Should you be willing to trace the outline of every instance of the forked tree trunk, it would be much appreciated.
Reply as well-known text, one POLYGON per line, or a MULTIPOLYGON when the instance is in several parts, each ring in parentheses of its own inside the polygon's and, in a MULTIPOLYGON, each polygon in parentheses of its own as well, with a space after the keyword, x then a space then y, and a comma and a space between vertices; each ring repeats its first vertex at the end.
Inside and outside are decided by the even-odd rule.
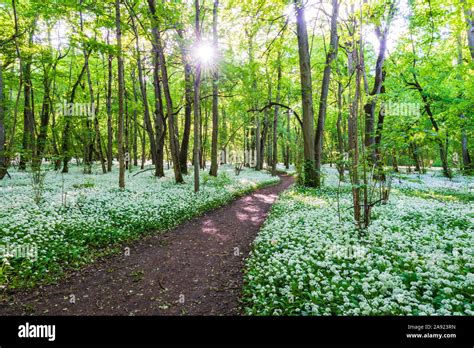
MULTIPOLYGON (((168 121, 168 125, 171 157, 173 162, 173 169, 176 183, 180 183, 184 182, 179 163, 179 143, 173 107, 169 83, 166 61, 163 50, 161 35, 158 25, 159 25, 155 5, 155 0, 148 0, 150 10, 152 17, 153 27, 152 34, 154 42, 153 46, 155 55, 158 60, 160 69, 163 88, 166 104, 166 113, 168 121)), ((155 85, 159 83, 159 81, 155 81, 155 85)), ((155 96, 156 99, 159 96, 155 96)))
POLYGON ((302 97, 303 120, 302 121, 303 125, 304 161, 304 185, 311 187, 315 187, 317 183, 317 179, 315 166, 314 139, 314 117, 312 95, 312 85, 311 70, 309 50, 308 38, 304 6, 302 0, 294 0, 297 22, 297 32, 300 72, 301 91, 302 97))
POLYGON ((338 0, 332 0, 332 9, 330 31, 330 45, 326 57, 326 61, 324 70, 322 83, 317 126, 315 138, 315 155, 316 177, 315 183, 318 188, 321 184, 321 175, 322 155, 324 132, 325 122, 327 110, 327 99, 329 91, 329 87, 331 74, 331 64, 337 56, 338 40, 337 25, 339 6, 338 0))

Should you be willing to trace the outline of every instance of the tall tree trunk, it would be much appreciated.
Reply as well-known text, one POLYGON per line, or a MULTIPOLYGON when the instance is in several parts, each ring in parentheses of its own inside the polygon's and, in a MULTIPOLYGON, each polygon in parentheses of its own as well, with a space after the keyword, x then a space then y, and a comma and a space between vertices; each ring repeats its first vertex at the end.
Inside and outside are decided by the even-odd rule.
MULTIPOLYGON (((376 130, 375 131, 375 136, 374 143, 375 147, 374 150, 375 166, 377 171, 376 178, 383 181, 385 180, 385 174, 384 174, 382 157, 381 148, 381 144, 383 128, 385 116, 385 106, 382 102, 382 104, 379 111, 376 130)), ((380 90, 380 94, 385 94, 385 87, 384 83, 386 74, 384 70, 382 73, 382 85, 380 90)))
POLYGON ((290 163, 290 142, 291 138, 290 115, 290 111, 288 108, 287 112, 286 129, 286 139, 285 137, 286 144, 285 163, 285 168, 288 169, 289 169, 290 163))
POLYGON ((465 16, 467 37, 470 54, 473 61, 474 61, 474 17, 472 9, 466 2, 465 0, 461 0, 465 16))
POLYGON ((351 34, 352 40, 349 44, 350 46, 348 50, 348 73, 350 77, 356 71, 355 91, 353 97, 350 92, 349 94, 351 98, 348 121, 348 143, 349 157, 351 161, 350 170, 352 189, 354 216, 356 222, 360 227, 361 219, 359 172, 359 159, 358 136, 358 122, 359 102, 361 78, 362 73, 361 64, 359 60, 359 55, 354 38, 356 23, 354 18, 353 25, 353 30, 351 34))
MULTIPOLYGON (((278 122, 279 108, 277 104, 274 109, 273 128, 273 149, 272 153, 273 157, 272 162, 272 176, 276 176, 276 169, 278 158, 277 140, 278 132, 278 122)), ((280 104, 281 82, 282 75, 281 58, 281 50, 278 54, 277 69, 277 87, 276 102, 280 104)))
POLYGON ((192 69, 187 57, 188 54, 184 42, 184 33, 182 29, 178 29, 178 34, 181 40, 180 47, 181 45, 182 60, 184 67, 185 95, 184 119, 183 136, 181 142, 179 158, 179 163, 183 174, 188 174, 188 170, 187 165, 188 159, 189 143, 191 127, 191 120, 193 96, 192 69))
POLYGON ((433 128, 436 132, 438 134, 435 140, 438 145, 439 149, 440 159, 442 163, 443 171, 444 176, 450 178, 452 177, 452 173, 449 167, 448 162, 448 147, 440 137, 440 130, 436 120, 432 111, 430 102, 427 96, 419 82, 416 74, 413 72, 412 74, 414 78, 414 83, 411 83, 418 91, 423 101, 425 111, 428 116, 433 128))
MULTIPOLYGON (((12 0, 12 4, 14 17, 15 37, 15 44, 17 57, 19 61, 21 73, 20 78, 20 85, 23 84, 24 88, 24 110, 23 135, 22 144, 24 153, 21 155, 19 167, 22 171, 26 169, 26 162, 34 152, 35 132, 34 128, 35 126, 34 116, 32 102, 32 92, 31 69, 31 56, 24 57, 20 50, 19 40, 20 34, 18 24, 18 19, 16 5, 16 0, 12 0)), ((30 32, 29 41, 29 45, 32 45, 34 30, 36 23, 36 18, 30 32)))
MULTIPOLYGON (((166 103, 166 113, 168 121, 168 125, 170 144, 170 150, 173 163, 173 169, 176 183, 180 183, 184 182, 179 163, 179 143, 171 95, 168 76, 166 61, 163 50, 161 35, 158 25, 159 25, 158 18, 156 13, 155 0, 148 0, 150 10, 152 17, 152 25, 153 29, 152 32, 154 44, 153 45, 154 53, 158 60, 160 68, 164 94, 166 103)), ((159 81, 155 82, 159 84, 159 81)))
POLYGON ((160 174, 159 176, 164 176, 164 157, 166 130, 166 121, 164 113, 164 108, 162 98, 162 94, 160 82, 160 77, 161 63, 160 52, 162 53, 161 41, 158 19, 156 15, 156 5, 154 0, 148 0, 149 10, 151 16, 152 30, 153 69, 153 80, 155 107, 154 116, 155 114, 155 132, 156 154, 154 162, 158 169, 160 174))
POLYGON ((37 138, 36 153, 33 159, 33 164, 36 168, 40 166, 45 147, 46 147, 48 126, 49 124, 49 119, 51 111, 51 100, 50 89, 49 72, 49 68, 44 70, 43 82, 43 86, 44 90, 42 106, 40 117, 40 130, 37 138))
MULTIPOLYGON (((258 166, 261 169, 263 169, 263 166, 265 154, 265 147, 269 148, 268 146, 269 130, 270 126, 269 122, 270 110, 265 110, 264 114, 263 129, 261 133, 260 140, 258 143, 260 154, 258 166)), ((270 165, 270 159, 271 158, 267 157, 267 164, 270 165)))
POLYGON ((144 167, 146 159, 146 140, 145 131, 146 125, 144 121, 143 124, 143 132, 141 132, 141 169, 144 169, 144 167))
POLYGON ((302 99, 303 119, 302 121, 303 125, 304 161, 304 183, 306 186, 313 187, 317 186, 317 178, 314 160, 315 160, 314 145, 314 117, 312 95, 312 86, 311 69, 307 29, 305 17, 305 12, 302 0, 294 0, 296 10, 297 26, 297 33, 300 71, 300 76, 302 99))
MULTIPOLYGON (((158 147, 157 140, 160 141, 156 137, 160 136, 163 131, 163 127, 161 127, 161 114, 156 118, 160 118, 160 122, 155 122, 155 126, 160 134, 155 134, 151 120, 146 88, 146 84, 144 78, 139 42, 139 37, 137 28, 135 24, 135 19, 133 13, 131 16, 132 29, 134 32, 136 42, 135 44, 137 59, 138 78, 142 101, 144 108, 144 117, 145 129, 148 135, 150 144, 151 153, 155 169, 154 175, 158 177, 164 177, 163 158, 159 159, 158 156, 158 147)), ((155 111, 159 114, 159 109, 155 111)), ((155 64, 155 69, 157 68, 155 64)))
POLYGON ((7 156, 5 152, 6 148, 5 125, 4 123, 5 117, 4 94, 3 89, 3 73, 2 75, 3 67, 3 63, 0 59, 0 180, 3 179, 7 172, 7 156))
MULTIPOLYGON (((368 101, 364 106, 365 118, 365 145, 370 152, 370 158, 371 162, 379 166, 382 164, 377 161, 376 138, 377 136, 381 138, 382 134, 376 134, 375 125, 375 113, 377 101, 377 98, 381 92, 385 77, 384 66, 386 48, 390 25, 395 11, 395 1, 390 2, 388 17, 383 30, 380 25, 375 27, 375 32, 379 40, 379 50, 375 68, 375 75, 374 84, 370 94, 368 101)), ((383 119, 378 118, 382 123, 379 122, 380 127, 383 123, 383 119)), ((380 172, 382 168, 379 167, 380 172)))
POLYGON ((24 109, 23 138, 22 145, 24 153, 21 156, 19 167, 22 170, 26 169, 26 162, 31 159, 35 152, 35 123, 32 103, 33 103, 32 93, 31 68, 32 64, 28 57, 28 61, 24 65, 23 77, 24 87, 24 109))
MULTIPOLYGON (((113 124, 112 115, 112 86, 113 72, 112 70, 113 54, 109 52, 108 59, 108 63, 107 67, 108 71, 107 90, 106 109, 107 107, 107 171, 111 172, 112 168, 113 156, 113 131, 112 122, 113 124)), ((107 31, 107 45, 109 45, 109 31, 107 31)))
MULTIPOLYGON (((217 176, 218 166, 218 129, 219 125, 218 114, 218 83, 219 73, 217 67, 213 73, 213 88, 212 111, 212 133, 211 156, 211 160, 210 175, 217 176)), ((218 52, 218 45, 217 22, 217 14, 218 10, 219 0, 214 0, 213 17, 213 41, 214 49, 218 52)))
MULTIPOLYGON (((66 110, 62 110, 66 112, 65 113, 65 124, 63 132, 62 141, 62 146, 61 150, 63 157, 63 166, 62 173, 68 173, 69 165, 68 165, 71 158, 72 149, 71 148, 71 141, 70 136, 72 124, 71 126, 71 116, 67 114, 66 110)), ((84 75, 86 68, 84 64, 76 80, 71 89, 70 96, 69 94, 68 104, 72 105, 74 102, 77 89, 84 75)))
POLYGON ((315 138, 315 160, 316 172, 315 183, 317 187, 321 187, 321 175, 322 155, 324 132, 325 122, 327 110, 327 99, 329 91, 329 87, 331 74, 331 63, 335 60, 337 55, 338 41, 337 26, 339 6, 338 0, 332 0, 332 9, 330 29, 330 41, 329 50, 326 55, 326 61, 323 76, 320 99, 317 126, 315 138))
POLYGON ((223 164, 227 164, 227 146, 226 142, 227 136, 227 120, 225 108, 222 108, 222 118, 221 116, 222 128, 221 126, 222 131, 219 132, 219 136, 221 139, 222 149, 222 154, 221 163, 223 164))
MULTIPOLYGON (((92 132, 91 125, 93 123, 94 128, 95 138, 98 144, 98 151, 103 173, 105 174, 107 171, 105 165, 105 160, 103 156, 100 135, 100 130, 98 120, 98 106, 95 105, 94 94, 92 80, 89 65, 89 55, 87 51, 86 43, 84 41, 83 46, 83 52, 85 64, 86 74, 89 91, 91 107, 91 111, 94 115, 88 115, 87 128, 86 144, 85 145, 86 153, 85 157, 87 161, 85 163, 84 172, 87 174, 91 174, 92 159, 92 155, 94 144, 92 132), (93 117, 92 122, 89 117, 93 117)), ((81 7, 80 16, 80 22, 81 32, 84 36, 83 21, 82 8, 81 7)), ((80 2, 81 6, 83 2, 82 0, 80 2)))
MULTIPOLYGON (((199 176, 199 171, 200 140, 200 94, 201 72, 201 67, 199 62, 196 66, 196 70, 194 80, 194 147, 193 155, 194 171, 194 191, 198 192, 200 187, 199 176)), ((200 7, 199 0, 195 0, 195 32, 196 42, 199 43, 201 39, 200 28, 200 7)))
POLYGON ((124 66, 122 53, 122 49, 121 34, 122 36, 121 27, 120 0, 115 0, 116 24, 117 53, 118 69, 118 103, 119 107, 118 112, 118 123, 117 140, 118 148, 119 170, 119 188, 125 188, 125 171, 124 156, 123 141, 124 119, 124 90, 125 86, 124 79, 124 66))
POLYGON ((128 103, 129 97, 128 90, 125 88, 124 94, 125 98, 125 116, 124 127, 125 143, 124 148, 125 148, 124 152, 125 168, 127 170, 129 170, 130 158, 130 146, 129 127, 130 121, 128 103))
MULTIPOLYGON (((466 126, 465 122, 466 118, 464 113, 461 113, 459 117, 460 117, 461 121, 461 142, 462 164, 462 168, 464 173, 468 175, 472 174, 474 171, 474 166, 469 152, 468 145, 468 140, 466 132, 466 126)), ((458 65, 462 66, 463 62, 462 58, 462 44, 460 35, 457 36, 458 58, 458 65)), ((474 59, 474 47, 470 54, 473 54, 472 58, 474 59)), ((459 73, 457 79, 462 80, 462 77, 459 73)), ((474 25, 471 26, 473 33, 474 37, 474 25)))
MULTIPOLYGON (((337 134, 337 143, 338 153, 337 168, 339 175, 339 180, 344 182, 344 170, 345 172, 344 154, 345 152, 343 126, 342 128, 343 118, 342 106, 343 104, 343 90, 342 83, 339 76, 337 83, 338 87, 337 92, 337 103, 338 115, 336 124, 337 134)), ((339 74, 339 68, 338 71, 339 74)))
POLYGON ((133 137, 132 141, 133 151, 133 164, 135 167, 138 166, 138 115, 138 111, 136 107, 137 103, 138 103, 138 99, 136 87, 136 83, 135 70, 132 70, 132 85, 134 101, 135 102, 133 118, 133 137))

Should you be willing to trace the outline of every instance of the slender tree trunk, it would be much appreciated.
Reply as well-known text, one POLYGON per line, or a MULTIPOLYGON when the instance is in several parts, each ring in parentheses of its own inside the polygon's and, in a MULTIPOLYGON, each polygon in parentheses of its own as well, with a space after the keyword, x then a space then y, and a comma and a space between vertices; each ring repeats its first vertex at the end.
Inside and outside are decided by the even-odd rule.
POLYGON ((118 72, 118 103, 119 107, 118 114, 118 125, 117 138, 118 148, 119 170, 119 188, 125 188, 125 171, 124 156, 123 141, 124 119, 124 90, 125 86, 124 79, 124 66, 122 53, 122 49, 121 34, 122 36, 121 27, 120 0, 115 0, 116 24, 117 50, 118 72))
MULTIPOLYGON (((91 115, 88 115, 87 126, 86 132, 87 131, 85 148, 86 150, 85 158, 86 160, 84 170, 85 174, 91 174, 92 158, 93 147, 94 145, 90 117, 94 117, 93 118, 92 122, 94 127, 95 137, 98 143, 98 151, 102 168, 104 175, 107 171, 105 165, 105 160, 103 156, 101 145, 100 132, 98 120, 98 106, 95 105, 94 94, 92 80, 89 65, 89 56, 85 42, 84 41, 83 48, 83 52, 85 64, 86 74, 89 91, 91 106, 91 115)), ((84 36, 83 21, 82 8, 81 7, 80 16, 80 22, 81 32, 84 36)), ((82 0, 80 3, 82 7, 82 0)))
MULTIPOLYGON (((279 108, 277 104, 274 109, 273 128, 273 149, 272 153, 273 157, 272 162, 272 176, 276 176, 276 169, 278 158, 277 140, 278 132, 278 122, 279 108)), ((281 60, 281 50, 278 54, 277 71, 277 87, 276 102, 280 104, 281 82, 282 75, 281 60)))
POLYGON ((40 117, 40 130, 37 138, 36 153, 33 159, 33 164, 35 167, 39 167, 43 156, 46 145, 50 113, 51 113, 51 100, 50 89, 49 72, 49 68, 44 70, 43 85, 44 90, 42 106, 40 117))
MULTIPOLYGON (((24 88, 24 108, 23 137, 22 142, 24 154, 21 154, 19 167, 21 171, 26 169, 26 161, 34 154, 35 132, 34 127, 35 125, 32 101, 31 61, 31 56, 24 57, 20 51, 20 47, 18 38, 20 35, 18 25, 18 19, 16 7, 16 0, 12 0, 14 18, 15 36, 15 44, 17 57, 19 61, 21 73, 20 78, 20 85, 23 84, 24 88)), ((36 19, 30 32, 29 43, 31 47, 34 33, 34 28, 36 24, 36 19)))
POLYGON ((227 164, 227 146, 226 142, 227 136, 227 119, 226 115, 225 108, 222 108, 222 118, 221 116, 222 128, 221 126, 222 131, 219 132, 219 136, 221 139, 220 143, 223 144, 222 147, 222 154, 221 163, 223 164, 227 164))
POLYGON ((181 43, 182 60, 184 67, 185 93, 185 103, 184 112, 185 120, 184 118, 183 136, 181 142, 179 158, 179 163, 183 174, 188 174, 188 166, 187 168, 188 159, 189 143, 191 128, 191 120, 193 96, 192 69, 187 57, 187 51, 185 47, 184 40, 184 33, 182 29, 178 29, 178 34, 182 42, 181 43))
POLYGON ((124 95, 125 99, 124 98, 125 104, 125 113, 124 130, 125 142, 124 149, 125 147, 124 154, 125 166, 125 170, 129 170, 130 158, 130 146, 129 127, 130 121, 128 105, 129 96, 128 91, 125 87, 124 95))
MULTIPOLYGON (((201 68, 199 62, 196 67, 194 86, 194 151, 193 159, 194 165, 194 191, 198 192, 200 187, 199 176, 199 166, 200 144, 200 139, 199 135, 200 131, 200 94, 201 72, 201 68)), ((196 42, 199 43, 201 39, 200 30, 200 7, 199 0, 195 0, 195 30, 196 42)))
MULTIPOLYGON (((137 62, 138 78, 142 101, 144 108, 144 117, 145 129, 148 135, 150 144, 151 153, 155 169, 154 175, 158 177, 164 177, 163 158, 159 159, 158 156, 158 147, 157 140, 160 140, 155 137, 161 136, 163 129, 161 126, 161 122, 156 122, 155 125, 159 134, 155 134, 151 120, 146 88, 146 84, 144 78, 139 41, 139 37, 137 28, 135 24, 135 20, 134 15, 131 15, 132 28, 134 32, 136 42, 135 45, 137 57, 137 62)), ((159 109, 155 111, 159 114, 159 109)), ((161 114, 157 118, 161 118, 161 114)))
MULTIPOLYGON (((112 69, 113 61, 113 54, 110 53, 108 56, 108 66, 107 95, 106 103, 107 113, 107 171, 111 172, 112 168, 113 158, 113 131, 112 122, 113 124, 112 117, 112 85, 113 73, 112 69)), ((107 31, 107 45, 109 45, 109 31, 107 31)))
POLYGON ((465 0, 460 0, 462 4, 464 11, 466 24, 466 28, 468 43, 470 54, 473 61, 474 59, 474 17, 472 9, 466 2, 465 0))
MULTIPOLYGON (((218 129, 219 125, 218 112, 218 81, 219 75, 217 67, 213 73, 213 88, 212 111, 212 133, 211 156, 211 160, 210 175, 217 176, 218 166, 218 129)), ((214 49, 218 52, 218 45, 217 22, 217 16, 219 1, 215 0, 214 2, 213 15, 213 41, 214 49)))
POLYGON ((3 73, 2 75, 3 67, 3 63, 0 59, 0 180, 3 179, 7 172, 7 156, 5 152, 6 148, 5 123, 4 125, 5 115, 4 97, 3 86, 3 73))
POLYGON ((35 123, 32 102, 32 92, 31 69, 31 62, 27 61, 24 65, 23 77, 24 87, 24 109, 23 140, 22 145, 24 153, 21 156, 19 167, 22 171, 26 169, 26 162, 30 160, 35 152, 35 123))
MULTIPOLYGON (((161 73, 163 88, 166 104, 166 113, 168 121, 168 125, 170 142, 170 150, 173 163, 173 169, 176 183, 180 183, 184 182, 179 163, 179 142, 177 133, 176 124, 174 117, 174 113, 169 83, 166 61, 163 50, 161 36, 158 26, 158 18, 156 14, 155 0, 148 0, 150 10, 153 22, 153 30, 152 32, 154 43, 153 47, 155 52, 154 53, 159 62, 161 73)), ((159 81, 155 82, 159 84, 159 81)))
POLYGON ((135 104, 133 118, 133 142, 132 140, 133 148, 133 164, 135 167, 138 166, 138 115, 138 111, 136 107, 137 103, 138 103, 138 99, 136 87, 136 81, 135 70, 132 70, 132 81, 133 95, 135 104))
MULTIPOLYGON (((460 117, 461 121, 461 142, 462 164, 462 168, 464 173, 468 175, 472 174, 474 171, 474 166, 469 152, 468 145, 468 140, 466 132, 466 118, 464 113, 461 113, 459 117, 460 117)), ((457 36, 458 56, 458 65, 462 66, 463 62, 462 58, 462 44, 460 35, 457 36)), ((474 37, 474 25, 470 25, 473 33, 472 36, 474 37)), ((471 53, 474 60, 474 48, 472 48, 471 53)), ((460 80, 462 80, 460 73, 457 78, 460 80)), ((474 44, 474 38, 471 40, 473 40, 472 44, 474 44)))
MULTIPOLYGON (((383 103, 382 104, 379 111, 376 130, 375 131, 375 137, 374 141, 375 147, 374 149, 375 165, 377 172, 376 178, 383 181, 385 180, 385 176, 383 168, 383 164, 381 150, 381 145, 383 128, 385 116, 385 107, 383 103)), ((382 73, 382 84, 380 94, 385 94, 385 87, 384 83, 385 79, 385 70, 382 73)))
POLYGON ((398 164, 396 151, 394 149, 392 152, 392 166, 393 170, 397 173, 399 172, 398 164))
POLYGON ((304 183, 306 186, 313 187, 317 186, 317 178, 314 160, 315 160, 314 145, 314 117, 312 95, 312 86, 311 69, 307 29, 305 17, 305 12, 302 0, 294 0, 296 11, 297 23, 297 33, 300 71, 303 117, 303 125, 304 161, 304 183))
POLYGON ((290 163, 290 142, 291 138, 290 115, 290 111, 288 108, 287 112, 286 129, 286 140, 285 138, 286 144, 285 163, 285 168, 288 169, 289 169, 290 163))
MULTIPOLYGON (((384 29, 376 25, 375 32, 379 40, 379 50, 375 68, 375 78, 373 87, 370 93, 370 97, 368 101, 364 106, 365 118, 365 145, 370 152, 370 160, 377 166, 379 173, 383 171, 382 165, 377 154, 377 146, 380 142, 382 135, 375 128, 375 114, 378 95, 382 93, 382 90, 385 78, 384 64, 390 25, 395 12, 395 1, 391 1, 388 16, 384 29), (379 137, 377 145, 376 138, 379 137)), ((382 127, 384 119, 379 117, 378 121, 377 128, 382 127)))
POLYGON ((361 219, 360 198, 359 167, 358 125, 359 98, 362 71, 357 47, 354 38, 356 23, 355 18, 353 21, 353 30, 351 34, 352 40, 349 44, 348 55, 348 70, 349 76, 352 76, 353 72, 356 71, 355 91, 353 97, 350 92, 349 94, 352 99, 350 105, 348 121, 348 143, 349 157, 351 161, 350 170, 352 189, 354 216, 356 222, 360 227, 361 219))
POLYGON ((337 133, 338 149, 338 154, 337 167, 339 175, 339 180, 344 182, 344 170, 345 172, 344 154, 345 152, 343 126, 342 128, 343 118, 342 106, 343 102, 343 92, 342 83, 339 78, 337 83, 338 87, 337 92, 337 100, 338 116, 336 124, 337 133))
POLYGON ((144 169, 144 167, 146 159, 146 140, 145 131, 146 125, 144 121, 143 124, 143 132, 141 132, 141 169, 144 169))
POLYGON ((445 144, 443 140, 439 136, 440 130, 436 120, 435 121, 434 115, 431 109, 431 105, 427 95, 425 94, 423 89, 419 83, 416 75, 413 71, 414 82, 413 84, 418 91, 423 101, 425 111, 429 118, 433 128, 438 135, 435 140, 439 147, 440 159, 442 163, 443 171, 444 176, 450 178, 452 177, 452 173, 449 167, 448 162, 448 156, 447 152, 448 150, 447 143, 445 144))
MULTIPOLYGON (((71 141, 70 136, 72 124, 71 126, 71 115, 67 114, 67 110, 63 110, 65 113, 65 124, 63 132, 62 141, 62 146, 61 150, 63 157, 63 166, 62 173, 68 173, 69 165, 68 165, 71 158, 71 141)), ((71 105, 74 103, 76 91, 85 73, 86 68, 84 64, 78 77, 71 89, 70 95, 69 97, 68 104, 71 105)))
MULTIPOLYGON (((260 154, 258 166, 261 169, 263 169, 263 166, 265 154, 265 149, 266 145, 268 150, 269 149, 268 145, 269 131, 270 126, 269 122, 270 110, 265 110, 264 114, 263 129, 261 133, 260 141, 258 143, 260 154)), ((271 158, 267 157, 267 164, 270 165, 270 159, 271 158)))
POLYGON ((338 0, 332 0, 332 9, 330 31, 330 45, 326 57, 326 61, 324 70, 322 83, 317 126, 315 138, 315 160, 316 172, 315 183, 317 187, 321 187, 321 175, 322 155, 324 132, 325 122, 327 110, 327 99, 329 91, 329 87, 331 74, 331 65, 337 55, 338 41, 337 26, 339 6, 338 0))

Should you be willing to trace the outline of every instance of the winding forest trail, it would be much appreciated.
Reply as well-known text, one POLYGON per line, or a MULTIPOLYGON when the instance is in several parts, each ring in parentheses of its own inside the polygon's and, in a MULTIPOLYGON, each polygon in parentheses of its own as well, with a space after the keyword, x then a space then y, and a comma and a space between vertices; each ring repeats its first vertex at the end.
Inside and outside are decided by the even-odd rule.
POLYGON ((153 235, 130 243, 130 255, 116 255, 105 258, 69 276, 58 284, 39 287, 32 291, 14 293, 6 304, 0 304, 0 314, 5 315, 33 314, 37 315, 241 315, 240 299, 243 282, 242 268, 250 250, 250 245, 256 236, 278 194, 288 188, 293 182, 293 177, 286 175, 280 175, 281 181, 276 185, 260 189, 229 204, 193 219, 174 229, 162 234, 153 235))

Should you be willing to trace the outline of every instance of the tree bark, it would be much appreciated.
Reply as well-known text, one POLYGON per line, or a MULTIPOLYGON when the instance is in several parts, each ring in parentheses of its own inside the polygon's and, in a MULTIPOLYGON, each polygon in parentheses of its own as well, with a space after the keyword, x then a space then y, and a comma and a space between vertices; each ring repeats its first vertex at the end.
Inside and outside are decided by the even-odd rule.
MULTIPOLYGON (((273 128, 273 135, 272 168, 272 176, 276 176, 276 169, 278 158, 277 140, 278 132, 278 122, 279 108, 277 104, 274 109, 273 128)), ((278 55, 277 70, 277 87, 276 102, 280 104, 281 84, 282 73, 281 60, 281 50, 278 55)))
POLYGON ((411 84, 417 89, 423 101, 424 109, 428 116, 433 128, 437 134, 435 140, 439 147, 440 159, 442 163, 443 173, 445 177, 451 178, 452 174, 448 164, 448 156, 447 149, 448 151, 447 142, 446 145, 440 137, 440 130, 431 108, 431 105, 428 97, 421 86, 418 80, 417 75, 413 72, 412 74, 414 78, 414 83, 411 84))
POLYGON ((300 70, 300 76, 302 100, 303 118, 303 124, 304 160, 304 185, 311 187, 315 187, 317 183, 316 171, 314 162, 315 158, 314 147, 314 117, 312 95, 312 84, 310 58, 307 29, 305 17, 305 11, 301 0, 294 0, 295 10, 296 8, 298 49, 300 70))
MULTIPOLYGON (((199 176, 199 171, 200 140, 200 92, 201 72, 201 68, 199 62, 196 66, 196 70, 194 80, 194 146, 193 163, 194 161, 194 191, 198 192, 200 187, 199 176)), ((196 42, 199 43, 201 38, 200 31, 200 7, 199 0, 195 0, 195 30, 196 42)))
POLYGON ((474 61, 474 17, 472 9, 468 6, 470 5, 468 3, 467 5, 465 0, 461 0, 465 16, 467 37, 469 49, 472 61, 473 59, 474 61))
MULTIPOLYGON (((155 171, 154 175, 158 177, 164 177, 163 163, 162 156, 161 161, 158 157, 158 147, 157 140, 156 136, 161 136, 161 132, 159 135, 155 135, 155 134, 151 120, 146 88, 146 84, 144 78, 139 42, 139 37, 137 28, 135 24, 135 19, 133 13, 131 17, 132 29, 134 32, 136 42, 135 43, 136 52, 137 56, 137 62, 138 78, 142 102, 144 107, 144 117, 145 129, 148 135, 150 144, 151 153, 153 161, 155 167, 155 171)), ((159 132, 163 130, 159 121, 155 126, 159 132)), ((160 114, 158 117, 162 120, 160 114)), ((155 111, 159 113, 159 110, 155 111)))
MULTIPOLYGON (((213 176, 217 176, 218 166, 218 129, 219 125, 218 108, 218 85, 219 73, 216 67, 213 73, 212 110, 212 133, 211 156, 211 165, 209 174, 213 176)), ((214 49, 217 53, 218 49, 217 19, 218 5, 219 7, 219 0, 215 0, 213 10, 213 41, 214 49)))
POLYGON ((326 56, 326 61, 324 70, 322 83, 317 126, 315 138, 315 160, 316 172, 315 183, 317 187, 321 187, 321 175, 322 155, 324 132, 325 122, 327 110, 327 99, 329 91, 329 87, 331 74, 331 64, 336 59, 337 55, 338 42, 337 25, 339 6, 338 0, 332 0, 332 9, 330 29, 330 41, 329 50, 326 56))
POLYGON ((3 63, 0 59, 0 180, 2 180, 7 172, 7 157, 5 152, 6 148, 5 126, 4 122, 5 118, 4 95, 3 88, 3 73, 2 75, 3 67, 3 63))
MULTIPOLYGON (((192 69, 187 57, 187 51, 183 42, 181 42, 182 61, 184 66, 185 94, 184 120, 183 135, 181 142, 179 158, 179 163, 183 174, 188 174, 188 166, 187 168, 188 159, 189 143, 191 128, 191 119, 193 99, 192 69)), ((178 29, 178 34, 181 40, 182 41, 184 40, 184 33, 182 29, 178 29)))
MULTIPOLYGON (((375 27, 375 32, 379 40, 379 50, 375 68, 375 75, 374 84, 369 97, 368 102, 364 105, 365 117, 365 145, 370 152, 370 159, 372 163, 376 164, 379 172, 383 172, 382 164, 379 157, 377 154, 377 145, 380 144, 382 134, 376 131, 375 126, 375 113, 377 101, 377 98, 382 91, 383 85, 385 78, 384 64, 387 45, 387 40, 390 26, 395 10, 395 2, 391 2, 385 27, 383 31, 380 25, 375 27), (377 136, 379 139, 378 144, 376 140, 377 136)), ((379 118, 377 128, 382 127, 384 118, 379 118)))
MULTIPOLYGON (((464 113, 461 113, 459 117, 460 117, 461 127, 461 142, 462 164, 462 169, 465 174, 469 175, 474 172, 474 166, 469 152, 468 145, 468 140, 466 132, 466 118, 464 113)), ((462 58, 462 44, 460 35, 457 36, 458 56, 458 65, 462 66, 463 62, 462 58)), ((462 80, 462 77, 459 73, 457 79, 462 80)), ((471 25, 472 30, 474 36, 474 25, 471 25)), ((471 54, 474 54, 474 51, 471 51, 471 54)), ((474 59, 474 55, 472 58, 474 59)))
POLYGON ((124 119, 124 90, 125 86, 124 79, 124 66, 122 52, 122 48, 121 35, 122 37, 121 26, 120 0, 115 0, 115 7, 116 17, 115 21, 116 27, 117 49, 118 73, 118 123, 117 140, 118 148, 119 170, 119 187, 123 189, 125 186, 125 169, 124 156, 123 141, 124 119))
POLYGON ((349 169, 351 180, 353 201, 354 219, 359 227, 361 223, 360 188, 359 175, 359 157, 358 134, 358 121, 359 103, 360 89, 362 70, 361 63, 359 59, 359 54, 354 37, 356 25, 355 18, 353 21, 353 31, 351 32, 352 42, 349 43, 348 52, 348 70, 349 76, 353 75, 354 71, 356 72, 355 91, 353 97, 349 91, 349 94, 351 98, 348 121, 348 150, 351 163, 349 169))
MULTIPOLYGON (((168 121, 168 125, 171 157, 173 162, 173 169, 176 183, 180 183, 184 182, 179 163, 179 144, 173 107, 169 83, 166 61, 163 50, 161 35, 158 25, 158 18, 156 13, 155 0, 148 0, 150 10, 152 17, 152 34, 154 43, 153 45, 154 53, 158 60, 160 68, 164 94, 166 103, 166 113, 168 121)), ((157 80, 156 84, 160 82, 157 80)), ((156 99, 159 96, 155 96, 156 99)))
MULTIPOLYGON (((113 124, 112 117, 112 86, 113 72, 112 68, 113 62, 113 54, 109 52, 108 58, 108 62, 107 67, 108 71, 107 90, 106 104, 107 112, 107 171, 111 172, 112 168, 113 156, 113 131, 112 122, 113 124)), ((107 45, 109 45, 109 31, 107 31, 107 45)))
MULTIPOLYGON (((71 153, 70 134, 72 125, 71 124, 71 116, 65 114, 65 124, 63 132, 62 142, 62 146, 61 150, 63 157, 63 166, 62 173, 68 173, 69 166, 68 165, 71 157, 71 153)), ((74 103, 76 91, 84 75, 85 71, 85 66, 84 64, 77 78, 71 89, 70 96, 69 94, 68 104, 70 105, 74 103)))
POLYGON ((345 169, 344 156, 345 151, 344 140, 344 135, 342 126, 343 120, 342 103, 343 105, 343 91, 342 84, 340 80, 338 80, 337 85, 338 85, 337 94, 337 101, 338 115, 336 125, 337 133, 337 137, 338 145, 337 143, 338 153, 337 168, 339 175, 339 180, 344 182, 344 173, 345 169))

